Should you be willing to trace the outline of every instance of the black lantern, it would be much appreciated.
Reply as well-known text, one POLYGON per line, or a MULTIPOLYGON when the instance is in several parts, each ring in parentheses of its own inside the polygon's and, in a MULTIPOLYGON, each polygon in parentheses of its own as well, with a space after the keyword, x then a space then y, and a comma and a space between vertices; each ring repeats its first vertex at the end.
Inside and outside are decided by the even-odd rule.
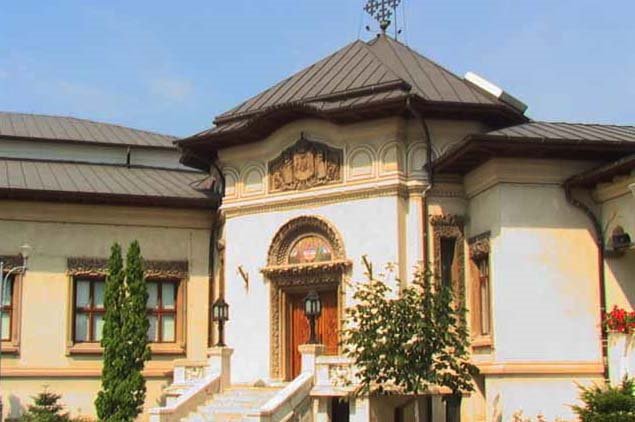
POLYGON ((224 323, 229 319, 228 312, 229 307, 225 300, 221 297, 214 302, 212 306, 212 321, 217 322, 218 324, 218 340, 216 346, 219 347, 224 347, 224 323))
POLYGON ((304 308, 305 314, 309 320, 310 326, 310 336, 308 344, 317 344, 316 334, 315 327, 315 323, 316 319, 320 316, 321 312, 321 302, 320 298, 318 294, 315 290, 311 290, 307 295, 304 300, 304 308))

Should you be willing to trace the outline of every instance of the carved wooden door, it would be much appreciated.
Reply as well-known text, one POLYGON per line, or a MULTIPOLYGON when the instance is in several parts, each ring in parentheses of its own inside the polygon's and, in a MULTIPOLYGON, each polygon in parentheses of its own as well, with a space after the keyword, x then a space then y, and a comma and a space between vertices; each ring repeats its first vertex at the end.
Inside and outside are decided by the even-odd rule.
MULTIPOLYGON (((301 370, 301 356, 298 349, 299 346, 308 342, 310 335, 310 326, 307 318, 304 312, 304 299, 308 292, 296 294, 288 294, 288 323, 287 348, 288 364, 287 379, 291 380, 297 376, 301 370)), ((320 316, 316 323, 316 334, 318 342, 326 345, 326 354, 333 355, 337 355, 339 338, 338 327, 338 319, 337 290, 318 291, 322 305, 322 311, 320 316)))

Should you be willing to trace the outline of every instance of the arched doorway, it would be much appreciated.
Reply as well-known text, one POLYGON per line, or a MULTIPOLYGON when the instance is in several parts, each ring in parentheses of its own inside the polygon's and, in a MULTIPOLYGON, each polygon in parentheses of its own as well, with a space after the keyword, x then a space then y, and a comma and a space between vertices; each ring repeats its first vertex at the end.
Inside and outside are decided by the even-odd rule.
POLYGON ((339 346, 339 335, 342 313, 343 277, 352 264, 346 257, 341 237, 332 224, 320 217, 303 215, 284 224, 277 232, 270 246, 268 257, 268 265, 262 271, 270 282, 271 348, 271 375, 273 379, 290 380, 300 373, 300 357, 298 346, 307 342, 309 337, 309 325, 303 311, 303 301, 310 290, 318 291, 323 307, 322 313, 316 324, 317 340, 326 345, 326 354, 337 354, 339 346))

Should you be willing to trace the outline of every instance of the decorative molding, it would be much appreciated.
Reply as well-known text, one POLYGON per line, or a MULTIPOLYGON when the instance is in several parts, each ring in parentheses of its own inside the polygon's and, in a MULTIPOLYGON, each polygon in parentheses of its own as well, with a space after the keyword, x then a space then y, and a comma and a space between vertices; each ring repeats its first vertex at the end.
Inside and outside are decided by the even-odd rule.
POLYGON ((482 259, 486 257, 490 254, 490 237, 491 233, 489 231, 470 238, 468 241, 470 258, 475 261, 482 259))
POLYGON ((433 229, 434 255, 434 266, 436 274, 441 275, 441 238, 455 238, 455 257, 458 268, 457 280, 453 280, 453 288, 460 301, 464 303, 465 297, 465 282, 464 225, 464 217, 451 214, 445 214, 441 215, 434 215, 430 217, 430 223, 433 229))
MULTIPOLYGON (((267 258, 268 268, 287 264, 287 256, 291 247, 300 236, 305 236, 310 234, 317 235, 325 239, 331 245, 334 260, 342 260, 346 257, 342 237, 332 224, 322 217, 314 216, 300 216, 289 221, 282 226, 276 233, 270 245, 267 258)), ((266 267, 263 271, 267 271, 266 267)))
POLYGON ((307 140, 302 134, 300 139, 293 145, 282 152, 279 156, 268 163, 269 175, 269 192, 277 192, 308 189, 317 186, 342 182, 343 150, 330 147, 324 144, 307 140))
MULTIPOLYGON (((345 186, 339 186, 335 189, 329 188, 307 192, 295 193, 291 195, 277 195, 269 197, 254 198, 248 201, 244 199, 224 202, 222 208, 228 218, 244 215, 281 211, 319 205, 326 205, 335 203, 373 198, 392 196, 407 198, 412 188, 401 177, 390 176, 392 177, 369 182, 365 181, 362 183, 345 186)), ((417 182, 417 186, 423 186, 422 182, 417 182)), ((416 188, 417 193, 424 188, 416 188)))
POLYGON ((270 282, 270 364, 271 378, 280 380, 286 377, 285 324, 283 311, 286 304, 286 292, 298 287, 305 288, 309 286, 315 288, 333 287, 337 288, 341 286, 344 273, 351 267, 352 263, 345 259, 345 252, 342 237, 332 224, 321 217, 313 216, 300 216, 285 223, 275 234, 268 252, 268 266, 260 270, 270 282), (330 246, 333 260, 324 262, 305 264, 288 264, 288 253, 297 240, 308 235, 316 235, 323 238, 330 246))
MULTIPOLYGON (((89 368, 85 368, 35 367, 7 367, 2 369, 2 376, 8 378, 99 378, 103 375, 101 367, 89 368)), ((144 369, 142 373, 144 377, 153 378, 168 378, 172 377, 173 367, 164 367, 162 368, 150 368, 144 369)))
POLYGON ((479 369, 481 375, 555 375, 559 376, 566 375, 596 375, 601 378, 603 371, 603 366, 601 362, 585 362, 563 361, 547 361, 543 362, 473 362, 479 369))
MULTIPOLYGON (((144 274, 146 278, 181 279, 186 279, 188 276, 188 261, 182 261, 144 260, 144 274)), ((67 273, 72 276, 97 277, 103 277, 107 275, 108 265, 108 259, 91 257, 69 257, 67 260, 67 273)))

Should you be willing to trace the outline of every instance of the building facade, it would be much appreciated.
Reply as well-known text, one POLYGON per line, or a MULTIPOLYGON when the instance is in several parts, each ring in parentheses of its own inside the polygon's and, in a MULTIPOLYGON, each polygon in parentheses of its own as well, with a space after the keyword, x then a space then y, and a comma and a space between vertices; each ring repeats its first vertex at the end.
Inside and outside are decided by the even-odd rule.
POLYGON ((150 389, 145 417, 154 420, 365 421, 444 420, 443 390, 429 392, 431 397, 357 397, 337 379, 354 379, 353 363, 341 354, 340 333, 356 284, 364 280, 363 256, 383 271, 386 281, 398 295, 417 266, 428 266, 464 295, 469 312, 472 360, 481 372, 474 379, 476 391, 462 400, 463 421, 507 421, 515 411, 573 420, 569 405, 577 401, 578 387, 624 371, 612 358, 612 343, 600 320, 603 311, 617 305, 631 310, 635 291, 631 278, 635 263, 629 241, 616 244, 614 236, 632 233, 632 177, 635 131, 634 127, 537 122, 525 116, 524 104, 474 75, 461 78, 384 34, 368 42, 355 42, 216 118, 214 127, 179 141, 133 131, 126 139, 109 134, 101 141, 94 127, 90 139, 71 141, 68 136, 3 134, 6 175, 0 222, 10 234, 1 251, 8 263, 24 241, 36 250, 25 274, 13 281, 9 337, 3 342, 2 379, 5 404, 15 416, 41 384, 48 384, 75 413, 93 414, 92 403, 99 385, 98 290, 110 244, 140 240, 152 298, 149 304, 153 358, 147 368, 150 389), (302 309, 305 296, 315 290, 324 306, 316 328, 321 345, 307 347, 308 323, 302 309), (231 306, 223 339, 211 318, 211 304, 220 298, 231 306))

